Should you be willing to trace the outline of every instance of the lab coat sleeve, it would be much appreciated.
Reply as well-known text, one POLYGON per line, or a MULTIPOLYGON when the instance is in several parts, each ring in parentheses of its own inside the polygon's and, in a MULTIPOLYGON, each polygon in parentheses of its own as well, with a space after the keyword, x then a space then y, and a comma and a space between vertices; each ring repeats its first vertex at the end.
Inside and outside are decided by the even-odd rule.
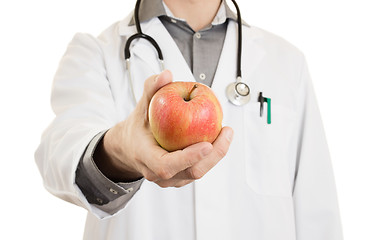
POLYGON ((75 181, 86 198, 88 202, 100 209, 110 214, 113 214, 123 208, 139 189, 144 179, 144 178, 131 182, 122 182, 116 183, 107 178, 98 168, 95 163, 93 157, 95 150, 97 146, 104 136, 106 132, 101 132, 94 137, 89 144, 78 165, 76 172, 76 177, 75 181))
POLYGON ((100 218, 110 217, 108 213, 89 203, 75 182, 75 173, 79 162, 91 140, 99 133, 110 128, 120 121, 113 98, 109 82, 107 79, 103 53, 98 39, 86 34, 76 34, 67 49, 61 61, 55 76, 52 88, 51 101, 52 108, 56 116, 54 120, 42 135, 41 142, 35 154, 35 159, 43 179, 45 188, 54 195, 62 199, 85 208, 100 218))
POLYGON ((338 240, 343 239, 335 184, 332 167, 325 135, 319 110, 311 80, 308 71, 306 62, 304 60, 301 75, 301 80, 298 92, 298 106, 299 120, 297 132, 298 146, 294 188, 293 194, 295 213, 297 240, 338 240))

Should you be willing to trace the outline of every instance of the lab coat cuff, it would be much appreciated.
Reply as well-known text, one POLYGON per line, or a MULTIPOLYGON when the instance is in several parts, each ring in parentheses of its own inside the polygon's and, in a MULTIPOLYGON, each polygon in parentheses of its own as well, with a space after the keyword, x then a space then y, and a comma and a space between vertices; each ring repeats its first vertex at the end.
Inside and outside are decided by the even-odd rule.
POLYGON ((144 179, 143 178, 133 182, 121 183, 116 183, 107 178, 97 167, 93 159, 94 152, 97 146, 104 136, 107 131, 104 131, 99 133, 91 140, 80 161, 76 171, 76 182, 88 202, 106 213, 113 214, 123 208, 139 189, 144 179))

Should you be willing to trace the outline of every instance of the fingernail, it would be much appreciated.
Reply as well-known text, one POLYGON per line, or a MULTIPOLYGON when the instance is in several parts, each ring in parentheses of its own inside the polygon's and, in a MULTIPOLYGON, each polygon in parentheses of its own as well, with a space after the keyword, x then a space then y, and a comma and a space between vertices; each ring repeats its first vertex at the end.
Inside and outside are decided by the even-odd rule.
POLYGON ((233 132, 234 131, 230 130, 226 132, 228 133, 225 134, 226 139, 230 142, 232 141, 233 137, 233 132))
POLYGON ((160 77, 166 70, 164 70, 158 74, 154 80, 156 83, 158 81, 160 77))
POLYGON ((202 149, 201 150, 201 155, 204 157, 208 156, 210 154, 212 150, 212 148, 208 146, 202 149))
POLYGON ((157 82, 159 78, 160 74, 156 76, 154 80, 154 82, 157 82))

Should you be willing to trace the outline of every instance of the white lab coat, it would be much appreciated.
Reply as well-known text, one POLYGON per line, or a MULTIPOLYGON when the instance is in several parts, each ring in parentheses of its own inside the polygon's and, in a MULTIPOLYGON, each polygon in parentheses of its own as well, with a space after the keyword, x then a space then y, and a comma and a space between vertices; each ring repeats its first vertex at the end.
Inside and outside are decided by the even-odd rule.
MULTIPOLYGON (((52 94, 52 105, 57 117, 44 133, 35 157, 46 187, 51 193, 65 200, 86 208, 88 213, 84 239, 131 239, 137 240, 160 239, 199 240, 244 239, 267 240, 339 240, 342 236, 334 181, 329 155, 319 111, 304 57, 297 49, 282 39, 258 28, 243 26, 243 42, 242 61, 243 79, 252 89, 251 102, 241 108, 230 104, 225 95, 226 86, 236 79, 237 28, 236 22, 230 21, 220 60, 212 87, 222 105, 224 114, 223 124, 234 128, 234 138, 227 156, 201 179, 185 187, 164 189, 145 180, 140 189, 125 207, 112 216, 89 204, 75 183, 75 171, 80 158, 90 140, 98 133, 111 127, 128 116, 134 107, 127 77, 123 51, 126 39, 135 32, 134 26, 128 26, 129 18, 113 25, 96 38, 86 34, 77 34, 69 45, 55 77, 52 94), (267 125, 265 110, 262 118, 259 114, 260 105, 257 101, 259 91, 272 100, 272 123, 267 125)), ((143 31, 153 37, 159 44, 164 54, 166 68, 172 71, 175 80, 194 81, 192 74, 174 41, 157 18, 142 24, 143 31)), ((154 48, 144 40, 136 40, 132 45, 132 71, 136 98, 139 99, 143 91, 143 83, 146 78, 160 71, 154 48)))

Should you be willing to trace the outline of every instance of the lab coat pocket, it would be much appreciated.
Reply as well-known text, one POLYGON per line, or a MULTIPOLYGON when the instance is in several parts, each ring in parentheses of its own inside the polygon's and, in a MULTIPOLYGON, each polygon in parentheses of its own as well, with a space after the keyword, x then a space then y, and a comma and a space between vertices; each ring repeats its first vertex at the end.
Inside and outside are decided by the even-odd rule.
POLYGON ((293 129, 296 119, 294 111, 287 107, 272 103, 271 110, 271 124, 267 124, 267 117, 266 104, 265 102, 263 116, 260 118, 260 103, 256 102, 251 102, 245 107, 244 116, 244 127, 245 131, 244 135, 245 149, 245 174, 247 183, 254 193, 267 196, 291 196, 292 191, 291 174, 290 160, 293 155, 291 150, 292 144, 293 129))

